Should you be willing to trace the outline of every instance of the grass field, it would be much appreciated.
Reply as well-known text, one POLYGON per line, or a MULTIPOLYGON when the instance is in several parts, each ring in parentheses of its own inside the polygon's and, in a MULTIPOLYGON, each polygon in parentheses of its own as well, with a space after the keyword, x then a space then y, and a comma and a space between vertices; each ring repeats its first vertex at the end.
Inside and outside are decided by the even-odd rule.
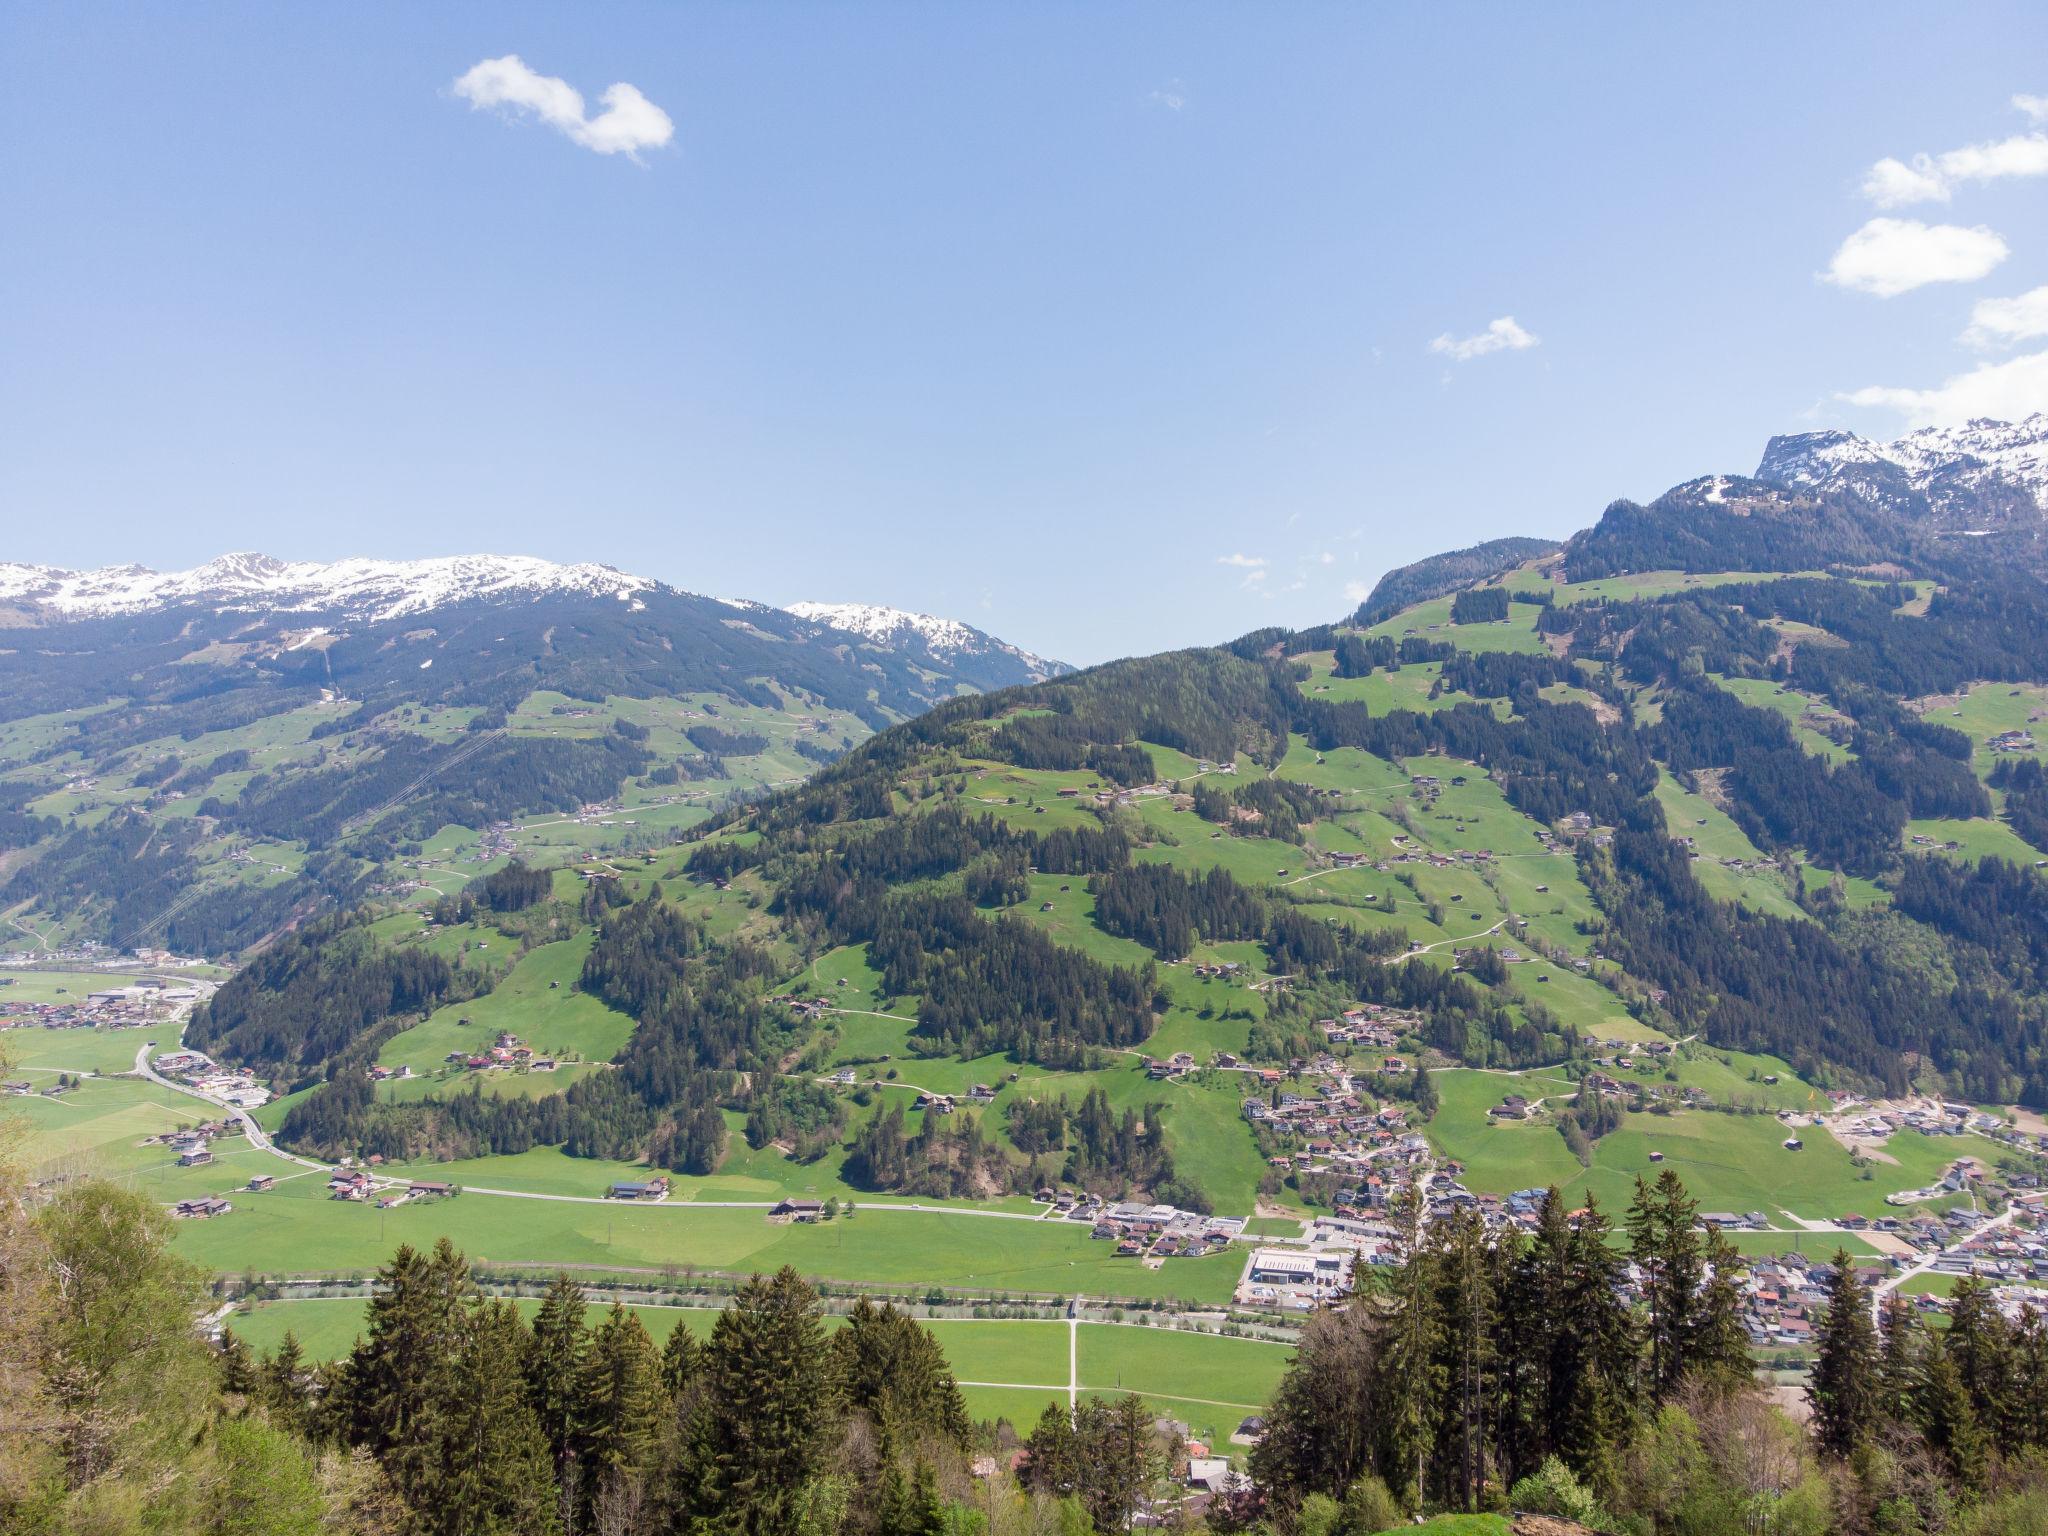
POLYGON ((380 1051, 378 1061, 390 1066, 408 1065, 424 1076, 441 1070, 449 1051, 486 1051, 501 1030, 517 1035, 538 1053, 608 1062, 624 1047, 634 1028, 633 1020, 575 986, 595 935, 587 932, 575 938, 535 947, 519 959, 488 994, 440 1009, 423 1022, 392 1037, 380 1051))
POLYGON ((325 1198, 324 1184, 302 1179, 239 1201, 228 1217, 180 1225, 175 1246, 213 1271, 367 1272, 402 1242, 425 1248, 444 1235, 477 1261, 627 1270, 677 1265, 731 1272, 774 1269, 786 1263, 808 1275, 1042 1293, 1225 1300, 1235 1286, 1241 1255, 1176 1261, 1157 1271, 1120 1259, 1076 1225, 936 1210, 906 1211, 864 1203, 857 1214, 813 1227, 770 1223, 764 1211, 683 1204, 636 1205, 468 1194, 381 1211, 325 1198))
MULTIPOLYGON (((1887 1151, 1896 1161, 1854 1168, 1847 1151, 1825 1134, 1807 1131, 1800 1152, 1783 1149, 1786 1129, 1775 1117, 1696 1110, 1626 1115, 1623 1126, 1594 1145, 1591 1167, 1580 1166, 1551 1122, 1490 1123, 1484 1111, 1507 1092, 1568 1095, 1572 1088, 1561 1078, 1536 1074, 1513 1076, 1452 1069, 1435 1075, 1442 1103, 1427 1133, 1444 1154, 1464 1162, 1469 1187, 1499 1193, 1554 1184, 1570 1198, 1591 1194, 1613 1215, 1627 1205, 1636 1177, 1653 1177, 1665 1167, 1677 1172, 1703 1210, 1763 1211, 1777 1226, 1792 1227, 1791 1215, 1815 1221, 1879 1207, 1886 1193, 1930 1184, 1957 1154, 1952 1143, 1904 1132, 1894 1137, 1887 1151)), ((1803 1096, 1804 1088, 1782 1082, 1776 1094, 1746 1078, 1747 1057, 1742 1072, 1715 1059, 1684 1064, 1679 1075, 1708 1079, 1724 1073, 1731 1085, 1722 1094, 1751 1093, 1765 1100, 1803 1096)))
POLYGON ((165 1032, 150 1025, 116 1029, 58 1029, 24 1025, 0 1030, 0 1063, 27 1076, 39 1073, 116 1073, 133 1071, 137 1051, 152 1039, 168 1044, 176 1031, 167 1025, 165 1032))

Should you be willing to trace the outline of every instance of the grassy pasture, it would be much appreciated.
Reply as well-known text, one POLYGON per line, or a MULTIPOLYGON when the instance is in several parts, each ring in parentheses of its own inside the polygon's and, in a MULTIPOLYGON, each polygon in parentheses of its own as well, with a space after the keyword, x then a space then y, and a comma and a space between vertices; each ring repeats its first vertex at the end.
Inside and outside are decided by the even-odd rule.
POLYGON ((327 1199, 324 1187, 307 1179, 243 1201, 224 1219, 180 1224, 175 1245, 198 1264, 219 1271, 288 1267, 312 1274, 374 1269, 401 1241, 425 1248, 444 1235, 476 1260, 623 1269, 686 1265, 733 1271, 772 1270, 787 1262, 807 1274, 899 1284, 928 1284, 1099 1295, 1170 1296, 1213 1302, 1228 1298, 1241 1266, 1241 1255, 1176 1261, 1156 1271, 1112 1256, 1110 1244, 1094 1242, 1077 1225, 932 1210, 902 1212, 863 1202, 857 1215, 811 1227, 773 1225, 763 1211, 674 1204, 637 1206, 468 1194, 381 1211, 327 1199))
POLYGON ((438 1073, 451 1050, 483 1051, 492 1044, 498 1031, 509 1031, 541 1053, 578 1057, 590 1061, 608 1061, 624 1047, 635 1026, 632 1019, 577 988, 576 981, 595 938, 588 930, 576 938, 539 946, 519 958, 488 994, 438 1010, 425 1021, 387 1040, 377 1059, 387 1066, 409 1065, 419 1074, 438 1073))

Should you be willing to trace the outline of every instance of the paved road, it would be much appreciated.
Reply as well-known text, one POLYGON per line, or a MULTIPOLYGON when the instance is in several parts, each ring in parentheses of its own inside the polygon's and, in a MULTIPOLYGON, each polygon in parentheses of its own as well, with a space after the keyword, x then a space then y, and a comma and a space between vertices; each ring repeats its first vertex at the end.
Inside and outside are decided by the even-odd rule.
MULTIPOLYGON (((182 1095, 200 1100, 230 1116, 242 1126, 251 1146, 311 1170, 331 1171, 333 1165, 302 1157, 277 1148, 262 1129, 246 1111, 159 1074, 149 1063, 150 1046, 146 1043, 138 1049, 135 1062, 135 1071, 147 1080, 182 1095)), ((181 1026, 177 1042, 182 1047, 183 1030, 181 1026)))
POLYGON ((1872 1301, 1874 1315, 1881 1318, 1884 1298, 1908 1281, 1932 1270, 1941 1259, 1958 1252, 1968 1243, 1985 1234, 2010 1224, 2017 1208, 2009 1204, 2006 1209, 1978 1227, 1964 1241, 1937 1250, 1923 1257, 1907 1268, 1879 1284, 1874 1291, 1872 1301))

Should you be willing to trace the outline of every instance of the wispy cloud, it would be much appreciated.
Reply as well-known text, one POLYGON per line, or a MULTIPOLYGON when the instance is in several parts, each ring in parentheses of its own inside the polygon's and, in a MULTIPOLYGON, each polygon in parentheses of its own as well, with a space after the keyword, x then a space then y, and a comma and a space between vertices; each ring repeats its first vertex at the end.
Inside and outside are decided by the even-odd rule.
MULTIPOLYGON (((1875 163, 1865 175, 1861 191, 1876 206, 1889 209, 1924 202, 1948 202, 1959 185, 2048 175, 2048 134, 2031 133, 1970 145, 1937 154, 1916 154, 1906 161, 1890 156, 1875 163)), ((2037 125, 2048 121, 2048 96, 2014 95, 2010 104, 2037 125)))
POLYGON ((1429 350, 1458 362, 1469 361, 1495 352, 1524 350, 1539 346, 1540 339, 1520 326, 1511 315, 1494 319, 1482 332, 1460 338, 1445 333, 1430 341, 1429 350))
POLYGON ((1267 558, 1239 553, 1231 553, 1217 557, 1216 563, 1225 566, 1251 569, 1262 568, 1268 565, 1267 558))
POLYGON ((2013 297, 1982 299, 1973 306, 1969 325, 1962 338, 1969 346, 1994 347, 2048 335, 2048 285, 2013 297))
POLYGON ((1976 367, 1929 388, 1870 386, 1841 396, 1848 404, 1896 410, 1913 426, 1960 424, 1976 418, 2016 421, 2048 408, 2048 350, 1976 367))
POLYGON ((603 110, 593 117, 587 114, 583 95, 561 78, 540 75, 513 53, 478 63, 453 83, 453 92, 477 109, 500 108, 513 114, 534 116, 581 146, 601 154, 622 153, 637 161, 641 150, 664 147, 673 140, 674 126, 668 115, 629 83, 614 83, 599 97, 603 110))
POLYGON ((1842 242, 1823 277, 1837 286, 1888 298, 1931 283, 1976 281, 2004 262, 2010 250, 2000 236, 1984 226, 1929 225, 1916 220, 1879 217, 1870 220, 1842 242))
POLYGON ((1178 78, 1149 93, 1149 100, 1156 104, 1176 113, 1182 112, 1189 103, 1187 87, 1178 78))
POLYGON ((1361 580, 1353 580, 1345 583, 1343 593, 1346 600, 1355 603, 1362 603, 1369 597, 1372 589, 1370 584, 1361 580))

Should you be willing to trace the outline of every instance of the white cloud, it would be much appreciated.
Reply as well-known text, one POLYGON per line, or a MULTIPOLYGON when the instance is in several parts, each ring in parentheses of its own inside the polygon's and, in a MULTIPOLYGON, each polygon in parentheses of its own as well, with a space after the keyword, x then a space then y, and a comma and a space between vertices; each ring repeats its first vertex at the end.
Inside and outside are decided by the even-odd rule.
POLYGON ((2048 408, 2048 350, 1980 366, 1927 389, 1886 386, 1868 386, 1840 397, 1852 405, 1896 410, 1913 426, 1960 424, 1981 417, 2015 422, 2048 408))
POLYGON ((1930 283, 1975 281, 1991 272, 2010 252, 1998 234, 1983 226, 1928 225, 1914 219, 1873 218, 1843 241, 1824 276, 1826 280, 1846 288, 1888 298, 1930 283))
MULTIPOLYGON (((1958 184, 2048 175, 2048 134, 2031 133, 1963 147, 1935 155, 1915 154, 1909 162, 1890 157, 1878 161, 1866 174, 1862 185, 1863 195, 1880 208, 1894 208, 1922 202, 1949 202, 1958 184)), ((2021 95, 2011 97, 2012 106, 2037 124, 2048 122, 2048 97, 2021 95)))
POLYGON ((1216 563, 1226 566, 1250 569, 1264 568, 1268 563, 1265 558, 1238 553, 1231 553, 1217 558, 1216 563))
POLYGON ((1371 585, 1361 580, 1354 580, 1346 582, 1342 593, 1348 602, 1361 603, 1371 594, 1371 585))
POLYGON ((1946 182, 1922 156, 1919 164, 1909 165, 1895 158, 1888 157, 1875 163, 1866 174, 1862 186, 1863 196, 1879 207, 1888 209, 1926 201, 1947 201, 1951 193, 1946 182))
POLYGON ((1151 92, 1148 98, 1154 103, 1176 113, 1182 112, 1189 100, 1187 89, 1182 81, 1175 79, 1164 86, 1151 92))
POLYGON ((1331 551, 1323 551, 1317 557, 1317 563, 1325 566, 1334 564, 1337 556, 1331 551))
POLYGON ((1973 308, 1969 326, 1961 338, 1968 344, 1980 347, 2004 345, 2048 335, 2048 285, 2014 297, 1979 300, 1973 308))
POLYGON ((1539 338, 1522 328, 1512 316, 1502 316, 1492 321, 1483 332, 1457 339, 1447 333, 1440 335, 1429 343, 1430 352, 1449 356, 1455 361, 1463 362, 1502 350, 1520 351, 1539 345, 1539 338))
POLYGON ((454 92, 477 109, 494 107, 535 116, 577 144, 601 154, 623 153, 637 161, 639 150, 668 146, 674 135, 673 121, 631 84, 614 83, 599 97, 603 110, 594 117, 588 115, 582 94, 560 78, 539 75, 514 54, 480 62, 452 83, 454 92))

